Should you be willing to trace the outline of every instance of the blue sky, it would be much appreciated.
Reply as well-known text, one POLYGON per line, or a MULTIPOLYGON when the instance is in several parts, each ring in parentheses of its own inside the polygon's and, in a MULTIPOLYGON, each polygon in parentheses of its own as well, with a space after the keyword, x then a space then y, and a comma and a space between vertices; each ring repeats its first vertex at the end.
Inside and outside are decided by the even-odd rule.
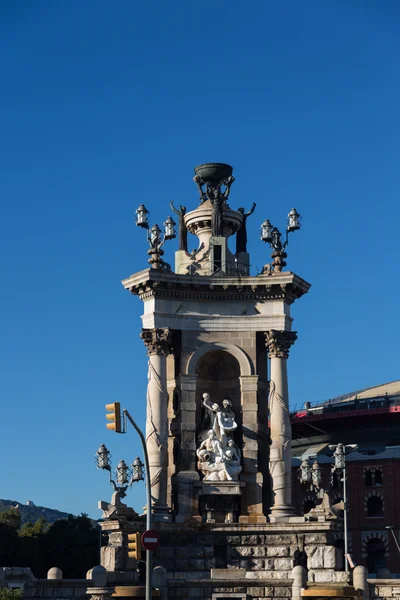
MULTIPOLYGON (((276 225, 284 226, 286 214, 294 205, 303 216, 303 229, 290 238, 288 267, 312 284, 311 292, 293 305, 294 327, 300 333, 289 360, 291 405, 315 402, 353 390, 398 378, 398 234, 399 170, 400 7, 397 1, 261 1, 145 2, 92 0, 21 0, 0 2, 0 93, 1 297, 0 395, 3 408, 0 429, 2 462, 0 496, 98 517, 97 500, 111 497, 105 474, 95 470, 93 455, 103 441, 116 459, 132 460, 140 451, 136 433, 120 436, 105 431, 104 404, 118 399, 144 424, 146 373, 146 354, 139 335, 141 302, 123 289, 120 280, 146 266, 146 242, 132 220, 137 205, 143 201, 160 224, 170 212, 169 200, 195 208, 198 196, 192 178, 195 164, 219 160, 233 165, 236 179, 230 198, 232 207, 258 205, 248 224, 251 262, 259 266, 269 261, 269 253, 258 237, 259 224, 267 217, 276 225)), ((145 503, 142 483, 127 498, 137 510, 145 503)), ((172 260, 173 243, 168 244, 167 259, 172 260)))

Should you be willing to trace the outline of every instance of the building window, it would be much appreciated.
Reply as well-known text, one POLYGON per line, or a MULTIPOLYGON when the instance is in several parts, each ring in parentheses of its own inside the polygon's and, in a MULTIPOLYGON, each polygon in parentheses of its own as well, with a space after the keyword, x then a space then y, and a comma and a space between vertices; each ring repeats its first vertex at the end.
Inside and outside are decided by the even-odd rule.
POLYGON ((386 567, 385 549, 385 543, 381 539, 377 538, 373 538, 368 541, 367 546, 367 568, 370 573, 375 573, 378 568, 386 567))
POLYGON ((213 246, 214 266, 214 272, 221 270, 222 266, 222 249, 221 245, 215 244, 213 246))
POLYGON ((372 517, 382 517, 383 515, 383 502, 381 498, 377 495, 373 495, 368 498, 367 503, 367 516, 371 518, 372 517))
POLYGON ((364 475, 365 487, 372 487, 374 486, 379 487, 383 485, 383 472, 382 467, 366 467, 363 474, 364 475))
POLYGON ((373 474, 371 470, 367 470, 364 475, 365 477, 365 486, 369 487, 373 486, 373 474))

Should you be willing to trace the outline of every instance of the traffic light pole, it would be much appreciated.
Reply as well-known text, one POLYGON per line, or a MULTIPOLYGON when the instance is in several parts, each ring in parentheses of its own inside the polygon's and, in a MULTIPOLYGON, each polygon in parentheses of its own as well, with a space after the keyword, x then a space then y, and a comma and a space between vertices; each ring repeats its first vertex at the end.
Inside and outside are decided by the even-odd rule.
MULTIPOLYGON (((347 476, 345 456, 344 457, 343 480, 343 493, 344 515, 344 550, 345 572, 347 573, 349 572, 348 557, 348 533, 347 510, 347 476)), ((344 450, 345 452, 345 447, 344 450)))
MULTIPOLYGON (((146 514, 146 529, 150 530, 152 525, 151 520, 151 512, 152 508, 151 503, 151 486, 150 475, 149 462, 145 438, 142 432, 126 409, 123 410, 124 415, 130 422, 137 432, 141 440, 144 455, 144 459, 146 475, 146 503, 147 507, 146 514)), ((152 552, 146 549, 146 593, 145 600, 152 600, 152 552)))

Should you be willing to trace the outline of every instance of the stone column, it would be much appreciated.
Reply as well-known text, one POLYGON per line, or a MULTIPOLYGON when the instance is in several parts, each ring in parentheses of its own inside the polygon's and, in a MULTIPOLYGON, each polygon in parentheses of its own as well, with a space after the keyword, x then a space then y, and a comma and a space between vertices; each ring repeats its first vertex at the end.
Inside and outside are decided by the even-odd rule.
POLYGON ((270 364, 270 431, 271 442, 270 455, 270 471, 274 498, 271 513, 272 520, 284 520, 295 513, 291 503, 291 425, 290 421, 287 374, 287 360, 290 346, 297 340, 297 332, 271 330, 264 333, 270 364))
POLYGON ((267 518, 263 515, 262 496, 263 476, 259 469, 258 460, 258 375, 240 376, 241 393, 242 397, 242 418, 243 440, 242 461, 243 471, 240 478, 241 481, 246 482, 246 487, 243 493, 246 501, 241 503, 247 514, 241 515, 238 522, 245 523, 265 523, 267 518))
POLYGON ((154 520, 170 520, 170 510, 167 503, 168 452, 168 404, 167 381, 167 367, 166 362, 168 354, 172 353, 171 332, 168 328, 142 329, 141 336, 147 348, 149 357, 149 364, 147 396, 146 442, 149 459, 152 505, 154 520))

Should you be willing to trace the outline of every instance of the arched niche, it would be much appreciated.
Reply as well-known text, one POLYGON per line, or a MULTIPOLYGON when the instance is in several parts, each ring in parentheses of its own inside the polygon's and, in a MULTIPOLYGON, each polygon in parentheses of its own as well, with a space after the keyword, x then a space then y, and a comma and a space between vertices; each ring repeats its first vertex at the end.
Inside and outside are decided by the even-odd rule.
POLYGON ((197 366, 200 360, 208 353, 214 351, 222 351, 231 354, 237 361, 239 365, 240 376, 254 375, 254 367, 250 359, 244 351, 236 345, 224 342, 214 342, 212 343, 207 343, 200 346, 191 356, 188 362, 187 371, 187 375, 197 375, 197 366))
POLYGON ((236 443, 241 447, 241 394, 240 379, 241 371, 240 364, 236 357, 224 350, 219 349, 212 349, 202 355, 197 362, 196 367, 196 428, 200 435, 209 429, 211 425, 210 416, 210 411, 205 409, 202 405, 203 394, 208 393, 212 401, 221 405, 224 398, 230 398, 238 427, 233 436, 236 443))

